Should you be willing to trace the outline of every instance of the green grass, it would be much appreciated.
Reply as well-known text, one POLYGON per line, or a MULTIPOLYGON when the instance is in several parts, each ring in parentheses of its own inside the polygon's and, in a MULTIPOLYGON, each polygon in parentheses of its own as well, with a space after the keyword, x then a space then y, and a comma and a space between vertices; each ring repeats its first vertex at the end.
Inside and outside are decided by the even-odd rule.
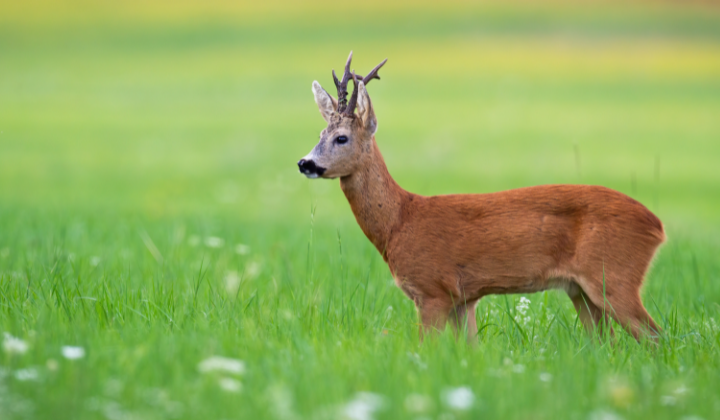
POLYGON ((360 391, 378 394, 382 402, 371 418, 634 419, 720 418, 720 240, 720 12, 712 8, 637 4, 633 6, 562 3, 546 6, 412 3, 394 7, 372 2, 360 12, 341 4, 255 6, 185 2, 147 6, 130 2, 116 7, 88 3, 76 10, 63 3, 41 2, 34 8, 7 4, 0 11, 0 329, 28 344, 25 354, 0 350, 0 418, 189 418, 339 419, 360 391), (403 187, 420 194, 484 192, 548 183, 592 183, 615 188, 643 202, 664 221, 669 237, 655 261, 643 292, 646 306, 665 332, 659 347, 638 343, 620 331, 615 342, 586 336, 568 298, 557 291, 534 294, 524 315, 517 296, 485 297, 478 307, 479 345, 456 341, 450 330, 420 344, 414 306, 393 283, 388 269, 356 224, 336 181, 309 181, 298 174, 294 163, 312 148, 323 125, 309 90, 314 79, 331 88, 330 68, 340 68, 350 48, 355 50, 355 68, 362 72, 389 56, 382 80, 368 86, 379 118, 378 141, 392 174, 403 187), (243 360, 243 374, 201 372, 197 366, 212 355, 243 360), (452 409, 443 398, 447 390, 465 385, 476 399, 470 410, 452 409), (76 361, 63 358, 61 346, 82 346, 87 354, 76 361), (413 394, 425 404, 423 412, 412 411, 413 394), (231 377, 241 390, 223 390, 231 377))

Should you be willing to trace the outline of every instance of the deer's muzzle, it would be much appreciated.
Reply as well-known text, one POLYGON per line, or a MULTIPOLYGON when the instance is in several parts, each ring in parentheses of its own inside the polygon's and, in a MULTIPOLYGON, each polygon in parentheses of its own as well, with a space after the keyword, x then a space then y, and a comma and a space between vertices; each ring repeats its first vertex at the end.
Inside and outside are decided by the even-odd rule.
POLYGON ((310 178, 316 178, 323 175, 326 169, 316 165, 314 161, 310 159, 301 159, 298 163, 299 171, 303 174, 310 178))

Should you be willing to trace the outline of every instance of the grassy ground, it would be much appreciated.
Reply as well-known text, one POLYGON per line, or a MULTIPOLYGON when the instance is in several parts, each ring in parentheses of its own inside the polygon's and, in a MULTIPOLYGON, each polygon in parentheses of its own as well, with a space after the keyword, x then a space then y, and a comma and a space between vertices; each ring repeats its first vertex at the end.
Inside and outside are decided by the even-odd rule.
POLYGON ((135 4, 37 2, 0 5, 0 332, 6 332, 0 354, 0 418, 109 418, 447 419, 480 418, 535 419, 720 418, 720 260, 720 119, 720 11, 707 6, 558 4, 548 6, 418 2, 389 6, 371 1, 359 11, 353 4, 263 5, 180 3, 135 4), (309 181, 298 174, 294 163, 312 148, 323 125, 309 90, 313 79, 331 87, 330 68, 340 68, 350 48, 355 50, 355 67, 360 73, 389 56, 382 78, 368 87, 379 117, 378 140, 391 172, 402 186, 416 193, 484 192, 547 183, 593 183, 615 188, 640 200, 663 219, 670 238, 658 256, 643 293, 647 308, 666 331, 659 348, 641 345, 622 333, 614 345, 586 337, 568 299, 556 291, 525 296, 489 297, 480 303, 477 315, 481 329, 478 347, 455 341, 449 332, 420 345, 413 306, 392 283, 389 271, 357 226, 335 181, 309 181), (214 355, 244 361, 208 372, 205 362, 214 355), (62 346, 83 347, 84 357, 65 358, 62 346))

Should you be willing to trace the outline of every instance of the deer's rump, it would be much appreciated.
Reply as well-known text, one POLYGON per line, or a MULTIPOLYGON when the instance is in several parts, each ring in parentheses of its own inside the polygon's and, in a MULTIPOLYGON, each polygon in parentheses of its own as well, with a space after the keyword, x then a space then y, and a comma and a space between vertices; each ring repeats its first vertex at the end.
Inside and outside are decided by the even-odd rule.
POLYGON ((661 221, 642 204, 619 192, 598 186, 564 185, 547 185, 487 194, 451 195, 427 197, 414 196, 405 203, 401 220, 388 245, 387 253, 388 263, 395 277, 413 282, 430 294, 443 292, 474 294, 530 292, 556 286, 553 282, 559 279, 595 278, 599 275, 607 280, 609 287, 625 278, 642 278, 657 248, 665 238, 661 221))

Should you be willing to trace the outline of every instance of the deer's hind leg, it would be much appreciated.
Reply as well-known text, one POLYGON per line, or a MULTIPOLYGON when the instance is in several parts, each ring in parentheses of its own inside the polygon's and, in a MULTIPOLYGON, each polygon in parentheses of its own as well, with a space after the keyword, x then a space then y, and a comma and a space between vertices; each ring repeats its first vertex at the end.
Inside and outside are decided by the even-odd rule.
POLYGON ((638 279, 631 277, 631 273, 626 273, 627 278, 612 272, 606 272, 605 278, 598 276, 594 278, 586 277, 580 281, 582 290, 597 308, 609 315, 629 332, 639 341, 645 336, 655 340, 661 331, 643 305, 640 296, 640 286, 643 278, 638 279), (603 289, 603 281, 605 281, 605 289, 603 289))
POLYGON ((572 302, 585 329, 589 333, 594 332, 596 328, 599 328, 601 333, 607 329, 611 336, 615 335, 607 312, 604 313, 591 299, 583 290, 580 286, 575 283, 571 283, 566 291, 572 302))
POLYGON ((644 337, 649 338, 656 341, 661 330, 651 317, 642 303, 640 296, 639 289, 610 294, 606 298, 609 304, 607 310, 614 319, 631 333, 638 342, 644 337))

